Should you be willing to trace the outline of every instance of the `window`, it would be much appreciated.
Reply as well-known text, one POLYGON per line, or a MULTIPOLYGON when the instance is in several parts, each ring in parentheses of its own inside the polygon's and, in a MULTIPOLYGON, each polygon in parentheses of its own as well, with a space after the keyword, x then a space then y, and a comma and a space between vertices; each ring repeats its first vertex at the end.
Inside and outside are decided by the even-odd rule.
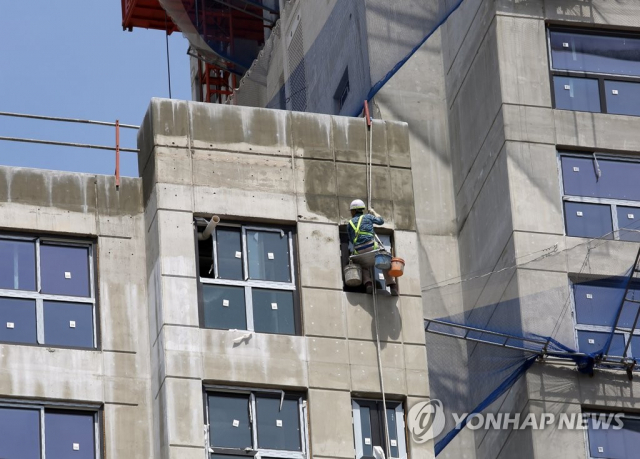
MULTIPOLYGON (((365 458, 373 458, 373 446, 379 446, 386 452, 386 438, 384 426, 385 422, 383 401, 375 400, 352 400, 354 434, 356 454, 356 459, 365 458)), ((405 436, 404 415, 402 405, 398 402, 391 402, 387 401, 386 406, 388 431, 390 446, 390 458, 407 458, 405 436)))
POLYGON ((97 344, 96 329, 96 307, 94 283, 93 244, 86 242, 76 242, 60 239, 0 235, 0 342, 84 348, 95 348, 97 344))
MULTIPOLYGON (((341 262, 342 270, 349 263, 349 259, 351 252, 352 242, 349 240, 346 225, 342 225, 339 234, 340 240, 341 262)), ((386 283, 381 270, 374 268, 374 274, 377 290, 383 290, 390 291, 386 283)), ((386 249, 391 253, 392 249, 392 236, 389 234, 382 234, 375 232, 386 249)), ((344 270, 343 272, 343 291, 347 292, 366 293, 365 286, 351 287, 344 284, 344 270)), ((380 230, 377 227, 376 230, 380 230)))
POLYGON ((640 242, 640 189, 637 185, 637 178, 640 174, 640 161, 628 158, 620 158, 603 155, 584 155, 561 153, 560 157, 561 183, 563 190, 564 211, 567 235, 572 236, 592 238, 601 237, 629 241, 640 242))
POLYGON ((97 411, 64 410, 27 404, 0 404, 0 457, 4 459, 39 459, 43 457, 60 458, 72 457, 76 459, 99 459, 101 455, 98 437, 99 430, 98 425, 99 419, 97 411))
MULTIPOLYGON (((591 353, 598 353, 604 350, 614 328, 627 283, 627 278, 611 278, 602 280, 573 283, 573 293, 575 309, 574 313, 578 348, 580 352, 591 353)), ((635 356, 640 357, 640 329, 631 330, 640 304, 635 302, 627 301, 622 308, 616 329, 621 331, 615 333, 612 338, 608 353, 609 355, 623 357, 625 347, 627 342, 631 339, 627 357, 635 356)), ((640 300, 640 284, 636 285, 631 284, 627 298, 635 301, 640 300)))
POLYGON ((624 459, 637 456, 637 452, 640 447, 640 417, 628 414, 623 414, 618 420, 623 424, 622 428, 618 428, 620 423, 614 418, 618 413, 596 412, 587 412, 582 415, 586 417, 589 457, 592 459, 598 458, 615 459, 624 459))
POLYGON ((248 330, 263 333, 272 333, 294 335, 300 333, 299 307, 295 274, 293 229, 226 224, 219 224, 208 239, 198 241, 199 273, 201 284, 201 318, 204 328, 248 330))
POLYGON ((209 450, 211 459, 233 458, 242 457, 303 459, 307 457, 306 422, 306 403, 302 396, 281 391, 255 390, 236 390, 230 391, 226 388, 217 389, 213 387, 206 395, 205 412, 206 410, 209 450))
POLYGON ((344 72, 339 82, 333 98, 336 106, 336 113, 339 114, 342 110, 347 100, 350 90, 349 76, 347 67, 344 72))
POLYGON ((616 32, 606 33, 575 29, 551 28, 548 33, 555 108, 560 109, 630 115, 640 116, 640 36, 616 32))

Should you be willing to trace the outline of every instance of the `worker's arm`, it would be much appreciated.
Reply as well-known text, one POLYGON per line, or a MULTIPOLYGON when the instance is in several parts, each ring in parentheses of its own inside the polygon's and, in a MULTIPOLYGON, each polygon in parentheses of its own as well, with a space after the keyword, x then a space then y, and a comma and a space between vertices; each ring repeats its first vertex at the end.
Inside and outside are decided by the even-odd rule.
POLYGON ((369 213, 372 217, 372 222, 377 225, 382 225, 384 224, 384 220, 372 207, 369 211, 369 213))

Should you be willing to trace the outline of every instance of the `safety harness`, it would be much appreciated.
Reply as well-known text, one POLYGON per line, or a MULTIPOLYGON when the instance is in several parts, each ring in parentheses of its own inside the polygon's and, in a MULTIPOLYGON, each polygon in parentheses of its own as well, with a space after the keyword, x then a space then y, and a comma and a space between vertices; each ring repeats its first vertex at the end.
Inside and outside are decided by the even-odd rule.
MULTIPOLYGON (((364 216, 364 214, 359 217, 356 227, 351 219, 349 222, 355 233, 355 237, 353 241, 354 248, 353 251, 353 255, 358 253, 355 248, 356 242, 360 235, 368 235, 373 237, 375 235, 371 232, 366 232, 360 230, 361 223, 364 216)), ((378 249, 378 244, 374 239, 373 244, 373 249, 376 250, 378 249)))

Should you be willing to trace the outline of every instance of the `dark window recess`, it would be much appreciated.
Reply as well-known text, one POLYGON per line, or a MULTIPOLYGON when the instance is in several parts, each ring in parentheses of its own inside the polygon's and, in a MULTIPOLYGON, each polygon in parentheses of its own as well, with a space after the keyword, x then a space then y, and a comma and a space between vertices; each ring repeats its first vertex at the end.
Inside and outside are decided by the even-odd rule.
POLYGON ((640 116, 640 36, 626 33, 563 29, 551 28, 549 32, 549 40, 551 51, 553 87, 556 108, 561 109, 640 116))
POLYGON ((590 458, 623 459, 637 457, 637 453, 640 446, 640 421, 639 417, 626 415, 621 420, 624 426, 617 430, 618 424, 613 417, 615 413, 595 412, 597 413, 588 413, 587 427, 590 458), (609 428, 604 428, 604 422, 609 423, 609 428))
POLYGON ((32 291, 36 291, 36 257, 35 242, 31 241, 23 241, 4 239, 0 239, 0 289, 27 290, 32 291))
POLYGON ((554 86, 556 108, 576 111, 601 112, 600 101, 600 97, 598 84, 598 80, 583 78, 577 78, 554 76, 553 80, 554 86))
POLYGON ((42 293, 69 296, 90 297, 89 254, 89 249, 86 247, 75 247, 67 246, 42 244, 40 248, 41 278, 42 285, 41 289, 42 293))
POLYGON ((93 413, 45 410, 45 444, 46 456, 53 458, 95 459, 95 426, 93 413))
POLYGON ((613 230, 610 205, 575 202, 565 202, 564 206, 566 225, 566 231, 568 236, 595 238, 603 237, 607 239, 613 239, 613 230))
POLYGON ((256 401, 258 440, 258 448, 263 449, 283 450, 292 451, 302 451, 298 398, 285 398, 282 402, 282 407, 280 396, 276 396, 256 395, 256 401))
POLYGON ((346 67, 344 72, 339 82, 333 97, 335 102, 336 110, 336 114, 340 113, 345 105, 350 91, 350 84, 349 80, 348 67, 346 67))
MULTIPOLYGON (((354 406, 358 408, 357 415, 354 411, 354 416, 359 416, 360 430, 360 437, 356 438, 357 446, 357 450, 362 452, 359 458, 374 458, 373 451, 374 446, 378 446, 385 450, 386 443, 384 425, 385 420, 384 409, 384 405, 382 401, 365 400, 353 400, 354 406)), ((398 437, 398 424, 396 408, 401 405, 396 402, 391 402, 387 401, 387 420, 388 432, 390 443, 390 458, 398 458, 403 456, 406 450, 405 445, 401 443, 398 437)))
POLYGON ((234 448, 243 449, 252 447, 252 434, 249 413, 249 394, 217 394, 208 396, 209 409, 210 443, 211 447, 234 448))
MULTIPOLYGON (((297 287, 294 273, 293 230, 270 227, 256 227, 221 223, 215 229, 211 238, 198 241, 198 253, 200 280, 201 325, 206 328, 249 330, 258 332, 295 335, 300 332, 300 323, 297 287)), ((198 221, 200 234, 204 230, 203 222, 198 221)))
POLYGON ((31 299, 7 298, 0 297, 0 341, 4 342, 34 344, 37 344, 37 328, 36 301, 31 299))
POLYGON ((206 328, 225 329, 236 329, 243 330, 247 328, 246 317, 245 294, 245 287, 203 284, 202 291, 204 307, 204 325, 206 328))
POLYGON ((0 407, 0 458, 13 459, 41 459, 40 442, 40 411, 36 409, 24 409, 0 407))
POLYGON ((254 328, 256 332, 295 335, 296 324, 293 292, 280 290, 253 289, 253 308, 254 328))
MULTIPOLYGON (((607 341, 612 334, 609 332, 603 332, 578 330, 578 347, 580 352, 589 353, 596 353, 605 352, 607 341)), ((623 356, 625 345, 624 336, 618 333, 614 334, 607 354, 613 356, 623 356)))

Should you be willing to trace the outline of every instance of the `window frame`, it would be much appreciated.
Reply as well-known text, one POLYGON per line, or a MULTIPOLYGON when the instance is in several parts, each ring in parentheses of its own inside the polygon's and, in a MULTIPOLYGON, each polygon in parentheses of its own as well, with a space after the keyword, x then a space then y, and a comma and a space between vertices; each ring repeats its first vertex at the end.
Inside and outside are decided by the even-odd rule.
MULTIPOLYGON (((361 398, 357 397, 351 399, 352 403, 352 418, 354 434, 354 440, 355 458, 359 459, 363 457, 363 447, 358 440, 362 437, 362 421, 360 413, 360 406, 357 401, 368 402, 382 403, 382 399, 361 398)), ((389 459, 407 459, 408 455, 405 431, 405 426, 406 422, 405 417, 404 406, 402 402, 393 400, 389 400, 386 404, 393 403, 398 403, 394 410, 396 414, 396 435, 397 435, 399 458, 390 457, 389 459)))
POLYGON ((606 205, 610 207, 610 211, 612 222, 612 240, 630 242, 637 242, 635 241, 627 241, 624 239, 620 239, 620 233, 626 230, 624 227, 620 229, 617 211, 618 207, 630 207, 637 208, 640 213, 640 201, 635 201, 607 198, 589 197, 570 195, 566 194, 564 185, 562 157, 571 157, 583 159, 593 159, 593 154, 597 155, 597 159, 621 162, 625 162, 640 163, 640 158, 628 157, 621 156, 604 153, 590 152, 573 152, 558 150, 557 155, 558 173, 560 190, 562 198, 562 211, 564 226, 564 235, 567 237, 584 237, 569 235, 567 229, 567 221, 565 209, 565 203, 568 202, 606 205))
POLYGON ((20 343, 8 341, 0 341, 1 344, 40 346, 85 350, 99 350, 98 315, 96 279, 97 266, 96 261, 96 241, 84 238, 75 239, 51 236, 31 236, 0 233, 0 240, 8 240, 34 242, 35 248, 36 289, 34 291, 13 289, 0 289, 0 297, 20 299, 35 300, 36 304, 36 344, 20 343), (46 245, 54 245, 64 247, 88 248, 89 292, 88 297, 47 294, 41 293, 42 285, 41 260, 40 247, 46 245), (92 347, 68 346, 45 343, 44 301, 92 305, 93 339, 92 347))
MULTIPOLYGON (((197 276, 199 281, 199 320, 201 328, 217 330, 229 330, 225 329, 205 327, 204 297, 202 291, 202 285, 216 285, 238 287, 244 287, 246 323, 246 331, 257 333, 255 329, 253 309, 253 288, 286 291, 291 291, 293 295, 293 303, 295 334, 286 336, 300 336, 302 332, 300 312, 300 300, 299 296, 300 288, 298 284, 297 268, 295 252, 295 241, 296 233, 293 227, 235 223, 231 222, 219 222, 211 233, 212 242, 213 278, 203 277, 200 272, 199 257, 198 223, 200 219, 196 217, 195 221, 196 255, 197 276), (249 279, 248 249, 247 240, 247 231, 255 231, 274 232, 287 235, 288 243, 290 274, 290 282, 255 280, 249 279), (217 227, 241 228, 242 265, 244 280, 236 280, 219 278, 217 232, 217 227)), ((267 332, 259 332, 269 334, 276 334, 267 332)))
POLYGON ((204 422, 205 440, 207 459, 210 459, 213 454, 224 454, 241 457, 252 457, 256 459, 260 459, 264 457, 290 459, 308 459, 309 443, 307 409, 307 401, 302 394, 295 392, 287 392, 283 390, 258 388, 217 385, 204 385, 203 397, 204 409, 204 422), (282 397, 289 396, 298 396, 298 410, 300 426, 301 451, 272 450, 258 447, 257 411, 256 406, 256 395, 267 394, 276 394, 282 397), (208 400, 209 394, 241 394, 249 396, 249 418, 251 431, 252 447, 250 451, 238 448, 216 448, 211 446, 210 439, 209 405, 208 400))
MULTIPOLYGON (((600 112, 592 112, 609 114, 607 103, 607 96, 605 88, 605 81, 614 81, 638 83, 640 87, 640 76, 635 77, 624 75, 594 72, 556 69, 554 68, 551 44, 551 32, 581 33, 587 35, 614 37, 632 37, 640 40, 640 34, 630 32, 594 29, 582 27, 571 27, 561 26, 551 23, 546 26, 546 34, 549 64, 550 86, 553 109, 571 111, 579 111, 557 107, 554 80, 555 76, 574 78, 584 78, 598 80, 598 91, 600 102, 600 112)), ((624 116, 640 116, 640 115, 621 115, 624 116)))
MULTIPOLYGON (((635 420, 640 420, 640 414, 638 414, 620 411, 615 412, 602 410, 601 409, 593 408, 582 407, 581 413, 583 421, 587 419, 587 415, 598 414, 615 414, 619 413, 623 414, 623 419, 629 418, 635 420)), ((589 429, 587 425, 584 429, 584 443, 586 451, 586 455, 587 459, 601 459, 591 455, 591 447, 590 449, 591 441, 589 435, 589 429)))
MULTIPOLYGON (((573 276, 569 275, 569 295, 572 306, 572 313, 574 329, 573 328, 574 335, 575 349, 580 352, 584 352, 579 349, 578 331, 583 331, 592 332, 620 334, 623 338, 625 347, 632 337, 640 338, 640 328, 632 329, 625 327, 616 327, 615 323, 611 326, 584 324, 578 323, 576 299, 575 296, 575 286, 578 284, 585 284, 597 282, 603 280, 596 278, 592 279, 582 276, 573 276)), ((632 344, 629 344, 627 351, 627 358, 633 358, 632 344)), ((640 356, 636 356, 639 360, 636 366, 640 366, 640 356)), ((640 282, 638 286, 640 289, 640 282)), ((617 307, 620 305, 614 305, 617 307)))
POLYGON ((104 439, 102 434, 104 425, 104 413, 100 405, 85 403, 63 402, 43 402, 6 398, 0 399, 0 408, 8 408, 38 410, 40 412, 39 419, 40 445, 41 459, 46 459, 46 449, 45 412, 50 410, 76 412, 81 411, 85 411, 93 414, 94 422, 94 443, 95 459, 103 459, 104 439))

